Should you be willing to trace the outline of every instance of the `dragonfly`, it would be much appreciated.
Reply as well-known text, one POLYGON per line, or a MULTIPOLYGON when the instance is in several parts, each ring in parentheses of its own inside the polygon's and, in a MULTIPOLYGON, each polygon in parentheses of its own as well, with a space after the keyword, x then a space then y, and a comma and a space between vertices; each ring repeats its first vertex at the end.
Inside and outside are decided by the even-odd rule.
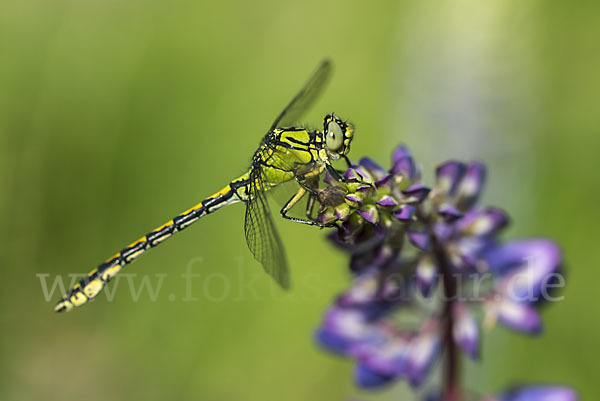
POLYGON ((354 133, 353 125, 332 113, 323 118, 323 131, 297 127, 298 121, 310 107, 322 91, 331 74, 332 68, 330 61, 326 60, 321 63, 302 88, 274 121, 253 156, 249 169, 222 189, 137 240, 99 265, 72 287, 55 306, 55 312, 67 311, 85 304, 94 299, 115 275, 145 252, 204 217, 226 206, 240 202, 246 205, 244 228, 246 242, 254 257, 282 288, 288 289, 290 285, 289 271, 281 239, 274 224, 265 193, 275 187, 288 182, 298 183, 294 195, 285 203, 280 212, 283 218, 296 222, 323 227, 312 215, 313 206, 319 202, 318 181, 326 170, 337 180, 346 180, 332 165, 332 161, 343 159, 351 166, 347 156, 354 133), (307 196, 306 219, 289 215, 291 208, 307 196))

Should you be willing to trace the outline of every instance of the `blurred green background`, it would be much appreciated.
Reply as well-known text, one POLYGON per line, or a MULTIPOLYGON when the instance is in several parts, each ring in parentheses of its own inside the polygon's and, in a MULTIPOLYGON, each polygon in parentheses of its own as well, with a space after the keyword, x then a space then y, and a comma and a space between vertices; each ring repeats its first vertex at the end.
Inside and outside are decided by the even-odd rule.
POLYGON ((598 155, 600 151, 600 31, 598 2, 492 1, 466 0, 429 3, 420 1, 250 2, 67 0, 4 0, 0 6, 0 109, 1 322, 0 400, 273 400, 408 399, 404 383, 376 393, 359 392, 352 383, 352 364, 317 350, 311 338, 324 309, 348 281, 344 257, 332 249, 317 229, 278 221, 293 271, 294 290, 284 295, 252 259, 243 238, 243 206, 234 207, 203 220, 128 268, 132 285, 138 288, 145 273, 154 287, 164 277, 154 302, 146 289, 135 302, 124 276, 110 303, 102 293, 95 303, 64 315, 51 313, 60 291, 45 299, 40 276, 50 285, 59 274, 68 285, 69 273, 84 273, 133 240, 222 186, 245 169, 263 133, 322 58, 331 57, 336 73, 324 96, 305 120, 316 127, 325 113, 334 111, 357 125, 352 157, 368 155, 387 164, 391 147, 406 141, 430 178, 434 164, 448 158, 481 159, 491 166, 485 201, 507 208, 514 220, 509 236, 551 236, 563 245, 568 271, 565 299, 545 310, 546 334, 538 340, 497 330, 485 337, 482 364, 468 364, 467 386, 480 391, 496 391, 517 382, 558 383, 575 386, 588 401, 600 399, 597 381, 599 324, 597 294, 598 155), (201 277, 193 279, 192 300, 187 301, 184 274, 188 265, 201 277))

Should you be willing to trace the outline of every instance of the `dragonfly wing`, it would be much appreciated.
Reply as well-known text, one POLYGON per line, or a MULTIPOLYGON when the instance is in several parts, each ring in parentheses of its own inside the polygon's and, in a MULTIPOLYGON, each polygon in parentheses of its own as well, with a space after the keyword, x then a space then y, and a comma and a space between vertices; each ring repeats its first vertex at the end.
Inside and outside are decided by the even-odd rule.
POLYGON ((260 170, 256 169, 250 174, 251 196, 246 205, 245 223, 244 225, 246 242, 249 248, 253 254, 256 260, 260 262, 265 270, 282 288, 287 289, 290 287, 289 276, 289 272, 281 240, 277 232, 273 221, 270 212, 264 192, 261 177, 260 170))
POLYGON ((301 117, 310 107, 318 97, 328 80, 332 69, 331 62, 325 59, 311 76, 304 86, 275 120, 270 130, 280 127, 291 127, 295 125, 301 117))

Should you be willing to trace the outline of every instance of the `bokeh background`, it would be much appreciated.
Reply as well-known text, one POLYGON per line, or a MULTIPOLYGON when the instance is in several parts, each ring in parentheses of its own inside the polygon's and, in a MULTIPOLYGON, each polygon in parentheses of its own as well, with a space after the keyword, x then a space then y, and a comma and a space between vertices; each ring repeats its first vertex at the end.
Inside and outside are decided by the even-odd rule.
POLYGON ((84 273, 134 239, 202 199, 243 171, 265 130, 323 57, 335 62, 334 80, 305 121, 317 127, 324 113, 334 111, 357 124, 352 157, 368 155, 386 164, 392 146, 407 142, 430 178, 434 164, 449 158, 479 159, 491 166, 484 202, 505 207, 514 218, 509 236, 550 236, 563 246, 568 274, 564 300, 545 309, 546 334, 539 340, 496 329, 485 338, 482 364, 467 364, 466 384, 477 391, 494 392, 516 382, 559 383, 576 387, 587 401, 600 399, 597 376, 600 323, 598 319, 598 155, 600 151, 600 3, 533 1, 339 1, 335 2, 98 0, 4 0, 0 5, 0 282, 1 314, 0 400, 339 400, 343 399, 386 400, 409 399, 405 383, 374 393, 361 392, 352 385, 352 363, 321 352, 311 338, 326 306, 348 281, 344 257, 328 245, 319 229, 278 221, 293 271, 294 289, 287 295, 272 284, 249 254, 242 234, 243 206, 232 207, 198 223, 126 269, 136 290, 146 274, 154 289, 163 277, 155 298, 144 289, 136 302, 126 277, 121 280, 110 303, 102 293, 94 303, 66 314, 54 315, 51 309, 61 294, 44 295, 42 280, 50 286, 58 275, 68 284, 70 273, 84 273), (189 295, 182 275, 189 265, 196 275, 189 295))

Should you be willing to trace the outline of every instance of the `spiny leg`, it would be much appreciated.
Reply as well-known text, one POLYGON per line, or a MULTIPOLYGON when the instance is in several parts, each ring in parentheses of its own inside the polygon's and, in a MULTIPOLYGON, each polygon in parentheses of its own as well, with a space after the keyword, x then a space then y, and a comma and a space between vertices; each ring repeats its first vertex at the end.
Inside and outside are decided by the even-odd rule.
POLYGON ((312 195, 318 197, 318 191, 317 193, 318 185, 319 175, 323 172, 325 167, 324 166, 317 169, 310 171, 306 173, 297 175, 296 180, 300 186, 312 195))
POLYGON ((309 191, 305 214, 308 219, 309 220, 313 221, 317 220, 313 217, 313 213, 315 201, 319 199, 319 195, 316 189, 318 186, 319 175, 314 174, 306 180, 306 183, 299 181, 300 185, 304 187, 309 191))
MULTIPOLYGON (((329 173, 333 176, 333 178, 340 182, 345 183, 359 183, 363 185, 374 187, 374 184, 357 179, 353 178, 347 178, 340 174, 330 163, 326 163, 326 168, 329 173)), ((362 178, 362 177, 357 171, 358 176, 362 178)))
POLYGON ((306 215, 309 220, 314 220, 313 216, 312 218, 312 213, 314 208, 315 200, 317 199, 317 195, 310 193, 309 192, 309 197, 307 203, 306 211, 306 215))
POLYGON ((307 192, 312 196, 318 197, 318 193, 315 186, 311 185, 306 182, 301 178, 297 177, 296 179, 298 184, 307 192))
POLYGON ((327 227, 331 227, 331 224, 324 224, 314 220, 310 220, 293 217, 287 215, 290 209, 300 201, 308 191, 302 186, 288 201, 281 210, 280 213, 282 217, 288 220, 309 225, 318 226, 322 228, 327 227))

